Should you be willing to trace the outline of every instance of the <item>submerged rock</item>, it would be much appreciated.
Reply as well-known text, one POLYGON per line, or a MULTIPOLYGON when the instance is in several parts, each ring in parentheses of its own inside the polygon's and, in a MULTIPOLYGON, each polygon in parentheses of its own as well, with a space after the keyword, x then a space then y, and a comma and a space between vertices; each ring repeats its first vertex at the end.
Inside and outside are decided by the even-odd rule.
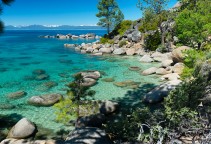
POLYGON ((102 80, 102 81, 107 82, 114 82, 115 81, 114 78, 105 78, 103 79, 102 80))
POLYGON ((135 82, 130 80, 125 80, 127 81, 118 82, 114 82, 113 84, 118 87, 126 87, 130 88, 132 86, 137 85, 137 87, 140 83, 139 82, 135 82))
POLYGON ((130 69, 128 70, 135 71, 139 71, 140 69, 140 67, 132 66, 128 68, 130 69))
POLYGON ((16 123, 10 131, 7 137, 8 138, 22 139, 27 138, 31 136, 35 133, 36 133, 36 128, 34 124, 32 122, 25 118, 22 119, 16 123))
POLYGON ((34 78, 38 81, 40 81, 45 80, 49 78, 49 75, 45 74, 42 74, 37 76, 34 78))
POLYGON ((46 71, 41 69, 37 69, 32 72, 32 73, 36 75, 39 75, 47 73, 46 72, 46 71))
POLYGON ((59 85, 57 84, 59 83, 57 83, 53 81, 48 81, 50 82, 45 82, 43 85, 49 89, 54 87, 59 85))
POLYGON ((105 131, 98 128, 87 127, 85 128, 78 128, 74 130, 71 132, 70 133, 67 137, 65 141, 65 144, 112 144, 114 143, 110 140, 105 131))
POLYGON ((63 97, 61 94, 48 94, 46 95, 38 96, 34 96, 29 99, 28 102, 30 105, 39 106, 51 106, 60 101, 63 97))
POLYGON ((0 109, 4 109, 2 110, 7 109, 14 109, 15 107, 16 106, 9 103, 0 103, 0 109))
POLYGON ((23 97, 27 95, 28 94, 24 91, 21 90, 19 91, 7 94, 7 97, 10 99, 18 99, 23 97))

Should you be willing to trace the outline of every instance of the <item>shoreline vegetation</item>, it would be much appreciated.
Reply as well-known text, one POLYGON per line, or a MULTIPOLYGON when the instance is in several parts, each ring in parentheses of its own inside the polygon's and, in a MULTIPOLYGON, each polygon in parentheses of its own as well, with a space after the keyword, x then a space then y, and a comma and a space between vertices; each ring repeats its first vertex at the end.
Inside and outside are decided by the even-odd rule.
MULTIPOLYGON (((68 34, 66 35, 58 34, 55 36, 38 36, 42 38, 71 39, 96 39, 96 42, 90 43, 83 43, 79 45, 69 43, 65 43, 64 47, 68 49, 73 49, 82 54, 88 54, 99 57, 108 56, 138 56, 140 63, 158 63, 159 67, 152 67, 148 69, 141 70, 141 76, 155 75, 160 77, 161 84, 155 87, 149 84, 145 84, 140 87, 138 82, 131 81, 115 82, 111 77, 103 80, 107 82, 114 82, 115 86, 123 88, 128 87, 134 89, 128 95, 134 98, 135 101, 129 101, 125 102, 125 98, 113 100, 97 101, 90 98, 96 93, 90 89, 93 85, 97 85, 97 81, 102 77, 103 72, 95 70, 81 71, 73 75, 74 80, 67 85, 68 89, 65 97, 59 94, 44 95, 36 97, 32 97, 28 102, 36 105, 53 106, 57 111, 57 121, 70 125, 74 125, 75 129, 63 137, 63 140, 32 140, 37 132, 36 125, 25 118, 21 119, 9 132, 6 139, 1 142, 1 144, 16 143, 50 143, 54 144, 65 143, 86 143, 90 144, 131 143, 144 143, 148 144, 155 143, 159 144, 166 143, 174 143, 178 144, 185 143, 211 143, 211 55, 211 1, 207 0, 192 1, 188 0, 181 1, 173 8, 167 11, 163 8, 167 1, 158 2, 153 0, 145 1, 149 7, 147 7, 139 1, 138 6, 144 13, 142 18, 136 21, 123 20, 122 13, 115 1, 109 1, 101 0, 98 6, 99 12, 97 15, 100 19, 99 25, 105 26, 108 33, 102 37, 92 33, 77 35, 68 34), (109 6, 113 14, 106 18, 104 15, 108 13, 109 6), (144 93, 140 102, 137 97, 144 93), (150 87, 154 88, 150 90, 145 89, 150 87), (113 31, 109 30, 113 27, 113 31)), ((22 97, 27 94, 23 91, 9 94, 10 98, 22 97)), ((128 68, 132 71, 140 71, 140 67, 133 67, 128 68)))

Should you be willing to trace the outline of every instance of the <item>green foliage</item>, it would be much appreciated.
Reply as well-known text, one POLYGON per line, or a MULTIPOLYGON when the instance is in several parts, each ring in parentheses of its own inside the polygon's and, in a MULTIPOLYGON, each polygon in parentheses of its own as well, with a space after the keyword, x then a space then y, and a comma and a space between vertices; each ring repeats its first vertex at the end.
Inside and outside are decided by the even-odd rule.
POLYGON ((175 126, 179 126, 181 121, 183 121, 184 118, 189 120, 193 120, 195 123, 197 119, 196 114, 197 116, 197 108, 200 103, 200 99, 204 96, 205 90, 206 85, 207 85, 203 78, 199 77, 196 78, 183 83, 179 86, 166 97, 164 103, 165 108, 165 112, 166 116, 171 123, 175 126))
POLYGON ((73 102, 74 97, 72 92, 69 92, 66 98, 61 100, 61 101, 53 106, 56 110, 55 112, 56 116, 56 120, 62 123, 66 124, 72 120, 76 118, 76 103, 73 102))
POLYGON ((114 41, 113 40, 106 37, 102 37, 100 40, 100 43, 104 44, 109 43, 110 44, 114 44, 114 41))
POLYGON ((185 67, 181 76, 182 79, 191 78, 189 77, 193 76, 195 67, 196 67, 198 62, 200 61, 204 61, 205 59, 205 53, 203 51, 192 49, 189 50, 184 52, 185 57, 184 61, 185 67))
POLYGON ((120 48, 127 44, 128 43, 124 40, 120 42, 119 45, 120 48))
POLYGON ((194 7, 190 5, 187 6, 181 11, 176 19, 176 32, 180 42, 181 43, 185 45, 189 45, 193 47, 201 48, 201 44, 206 41, 207 36, 211 34, 210 30, 211 26, 211 12, 210 14, 211 8, 211 1, 209 0, 201 0, 194 3, 194 7), (195 43, 197 43, 197 46, 195 46, 195 43))
POLYGON ((152 51, 155 51, 161 43, 161 37, 159 32, 157 30, 156 33, 153 35, 146 35, 145 38, 145 48, 152 51))
POLYGON ((124 18, 124 16, 120 9, 119 9, 118 5, 115 0, 100 0, 97 6, 97 7, 99 11, 100 12, 95 15, 99 18, 100 18, 98 24, 99 25, 103 27, 106 27, 107 28, 107 32, 109 35, 110 29, 111 29, 115 28, 124 18))
MULTIPOLYGON (((96 93, 93 91, 88 91, 88 87, 86 87, 82 86, 83 80, 83 76, 79 73, 74 76, 74 81, 70 83, 67 86, 71 89, 67 91, 67 97, 59 102, 59 103, 55 105, 56 113, 57 118, 55 119, 63 123, 67 123, 72 119, 79 118, 81 115, 81 109, 82 105, 85 105, 82 102, 82 97, 83 99, 87 96, 92 96, 96 93)), ((88 105, 84 106, 87 107, 88 105)))
POLYGON ((132 21, 130 20, 124 20, 118 25, 116 25, 118 26, 114 29, 117 30, 118 34, 120 34, 122 36, 126 31, 127 30, 131 27, 132 23, 132 21))
POLYGON ((195 64, 196 66, 197 61, 204 60, 205 55, 203 51, 192 49, 189 50, 184 52, 185 57, 184 62, 185 65, 190 68, 194 68, 195 64))

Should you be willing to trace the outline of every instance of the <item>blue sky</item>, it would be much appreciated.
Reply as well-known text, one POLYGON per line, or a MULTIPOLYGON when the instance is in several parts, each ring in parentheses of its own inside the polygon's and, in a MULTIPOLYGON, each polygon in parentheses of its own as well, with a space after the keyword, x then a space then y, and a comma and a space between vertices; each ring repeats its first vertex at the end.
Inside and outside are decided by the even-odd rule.
MULTIPOLYGON (((29 25, 33 24, 50 25, 94 25, 98 22, 98 18, 95 15, 98 11, 96 6, 99 0, 17 0, 9 7, 5 6, 3 14, 2 13, 1 18, 6 25, 29 25)), ((141 12, 136 6, 137 0, 117 0, 120 8, 124 14, 126 19, 135 20, 141 17, 141 12)), ((171 7, 175 4, 177 0, 170 0, 168 7, 171 7)))

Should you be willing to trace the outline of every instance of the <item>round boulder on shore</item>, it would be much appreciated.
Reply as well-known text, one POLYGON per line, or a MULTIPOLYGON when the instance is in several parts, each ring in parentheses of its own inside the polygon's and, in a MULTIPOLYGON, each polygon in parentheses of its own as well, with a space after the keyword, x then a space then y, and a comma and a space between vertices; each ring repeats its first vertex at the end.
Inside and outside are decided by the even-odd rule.
POLYGON ((184 56, 183 52, 188 50, 191 48, 186 46, 182 46, 180 47, 179 47, 173 50, 172 53, 172 58, 174 62, 174 63, 183 62, 184 56))
POLYGON ((28 104, 36 106, 51 106, 60 101, 63 97, 61 94, 48 94, 46 95, 39 96, 35 96, 31 97, 28 101, 28 104))
POLYGON ((22 139, 27 138, 33 135, 37 131, 35 126, 32 122, 25 118, 22 119, 15 124, 15 126, 13 126, 13 127, 9 132, 7 138, 9 138, 22 139))

